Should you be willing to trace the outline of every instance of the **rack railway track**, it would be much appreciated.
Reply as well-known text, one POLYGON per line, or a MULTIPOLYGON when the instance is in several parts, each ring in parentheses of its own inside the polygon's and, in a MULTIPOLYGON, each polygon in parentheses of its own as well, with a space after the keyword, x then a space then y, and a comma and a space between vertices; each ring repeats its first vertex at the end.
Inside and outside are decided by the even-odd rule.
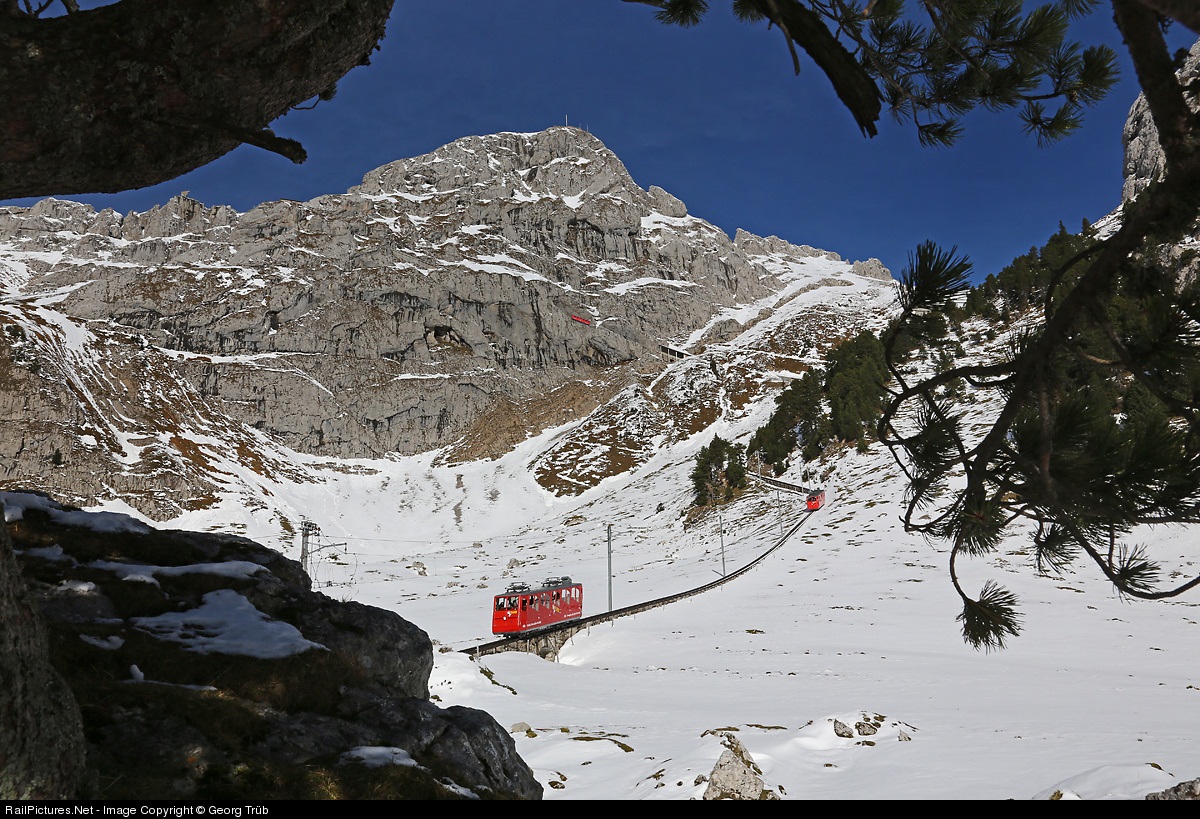
MULTIPOLYGON (((716 580, 691 589, 607 612, 492 641, 461 649, 460 652, 476 657, 508 651, 526 651, 553 659, 561 647, 575 634, 590 627, 666 605, 715 589, 745 574, 779 549, 806 524, 813 510, 803 510, 802 517, 768 549, 745 565, 716 580)), ((807 495, 813 490, 773 479, 752 476, 773 487, 807 495)))

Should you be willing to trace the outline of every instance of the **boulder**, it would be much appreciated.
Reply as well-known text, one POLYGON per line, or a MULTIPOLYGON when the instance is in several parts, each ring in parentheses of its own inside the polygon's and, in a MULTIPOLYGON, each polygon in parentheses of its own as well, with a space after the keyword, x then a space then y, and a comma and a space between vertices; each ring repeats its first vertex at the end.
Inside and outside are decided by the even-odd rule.
POLYGON ((1158 792, 1147 794, 1145 798, 1149 800, 1195 800, 1200 799, 1200 778, 1181 783, 1171 788, 1158 792))
POLYGON ((22 626, 0 630, 0 671, 15 707, 1 709, 0 786, 9 799, 77 795, 118 799, 430 798, 435 797, 541 798, 541 787, 516 752, 514 740, 487 713, 460 707, 440 708, 427 699, 433 647, 425 632, 390 611, 334 600, 311 589, 309 578, 294 561, 242 537, 159 530, 120 515, 91 514, 65 507, 44 496, 9 493, 16 562, 6 548, 0 568, 0 615, 22 626), (30 589, 27 598, 6 593, 18 563, 30 589), (35 607, 46 616, 50 647, 37 639, 35 607), (82 703, 82 723, 71 693, 82 703))
POLYGON ((762 800, 779 799, 778 795, 765 787, 761 776, 762 772, 746 749, 732 733, 725 733, 723 741, 725 748, 708 778, 708 784, 703 796, 703 800, 762 800))
POLYGON ((0 800, 69 799, 77 796, 84 781, 84 736, 79 708, 69 687, 50 663, 45 632, 39 612, 27 592, 15 559, 6 527, 0 524, 0 690, 4 693, 0 707, 0 800))

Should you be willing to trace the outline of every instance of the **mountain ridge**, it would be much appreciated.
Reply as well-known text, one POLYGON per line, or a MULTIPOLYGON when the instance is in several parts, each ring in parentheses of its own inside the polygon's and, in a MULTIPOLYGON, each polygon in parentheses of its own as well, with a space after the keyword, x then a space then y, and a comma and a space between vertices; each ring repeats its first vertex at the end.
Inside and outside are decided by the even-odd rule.
POLYGON ((768 313, 804 265, 838 261, 821 275, 845 283, 863 276, 891 280, 877 262, 852 268, 834 254, 740 231, 732 240, 660 188, 640 189, 614 154, 587 132, 564 126, 537 133, 465 137, 426 155, 382 165, 346 194, 265 203, 242 214, 224 206, 208 207, 183 194, 146 213, 117 214, 51 198, 28 208, 0 208, 0 320, 3 343, 0 450, 12 464, 0 479, 8 487, 35 485, 83 506, 118 497, 160 521, 213 502, 230 461, 252 465, 262 476, 308 480, 294 453, 344 460, 443 451, 448 459, 496 456, 531 434, 584 415, 630 386, 662 371, 661 344, 697 350, 728 338, 755 314, 768 313))

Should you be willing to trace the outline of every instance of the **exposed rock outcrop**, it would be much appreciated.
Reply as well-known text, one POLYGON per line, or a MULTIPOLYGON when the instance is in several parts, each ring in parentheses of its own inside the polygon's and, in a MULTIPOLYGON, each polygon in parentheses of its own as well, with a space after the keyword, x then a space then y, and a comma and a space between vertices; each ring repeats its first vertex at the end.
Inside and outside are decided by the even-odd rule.
MULTIPOLYGON (((1149 183, 1162 175, 1165 163, 1157 131, 1152 118, 1144 94, 1139 94, 1130 111, 1123 130, 1124 156, 1124 181, 1122 201, 1131 202, 1149 183)), ((1179 75, 1186 80, 1200 79, 1200 41, 1196 42, 1188 55, 1179 75)), ((1200 104, 1200 98, 1192 94, 1190 98, 1194 111, 1200 104)))
MULTIPOLYGON (((1122 208, 1128 205, 1152 182, 1160 178, 1165 171, 1165 160, 1158 133, 1144 95, 1140 94, 1132 106, 1123 132, 1124 154, 1124 183, 1122 197, 1122 208)), ((1160 264, 1180 281, 1193 280, 1200 272, 1200 216, 1196 216, 1180 242, 1159 245, 1153 252, 1160 264)), ((1184 60, 1178 74, 1182 82, 1194 84, 1200 81, 1200 40, 1197 40, 1184 60)), ((1186 96, 1193 111, 1200 111, 1200 97, 1193 93, 1186 96)))
POLYGON ((79 708, 70 689, 49 663, 45 632, 38 612, 28 596, 15 559, 6 527, 0 525, 0 692, 4 693, 0 707, 0 799, 8 800, 73 798, 78 793, 84 779, 84 738, 79 708))
POLYGON ((855 261, 852 266, 852 271, 854 274, 889 282, 893 279, 891 272, 885 267, 879 259, 873 258, 863 261, 855 261))
POLYGON ((841 261, 841 257, 835 252, 822 250, 805 245, 796 246, 776 236, 760 237, 738 228, 735 234, 734 243, 738 249, 749 254, 762 254, 785 253, 816 258, 824 258, 834 261, 841 261))
POLYGON ((762 771, 745 748, 733 734, 727 732, 724 736, 725 748, 708 778, 708 784, 703 796, 703 800, 776 800, 780 797, 773 791, 765 788, 761 775, 762 771))
MULTIPOLYGON (((556 396, 569 387, 571 411, 587 413, 646 373, 661 369, 660 343, 678 344, 711 323, 704 342, 721 341, 738 321, 712 321, 718 312, 767 300, 798 265, 836 259, 837 255, 739 231, 734 241, 658 187, 642 190, 611 151, 585 131, 559 126, 540 133, 466 137, 428 154, 382 166, 345 194, 263 204, 246 213, 203 204, 183 194, 145 213, 126 214, 48 198, 30 208, 0 207, 0 477, 0 487, 35 487, 87 506, 115 494, 157 520, 210 504, 223 485, 245 474, 306 480, 290 452, 333 458, 374 458, 442 449, 450 459, 495 455, 567 417, 556 396)), ((863 275, 880 275, 868 261, 863 275)))
POLYGON ((1170 801, 1195 800, 1200 799, 1200 778, 1181 783, 1171 788, 1161 791, 1148 794, 1144 797, 1148 800, 1170 801))
MULTIPOLYGON (((338 602, 309 589, 309 579, 295 562, 242 537, 156 530, 124 516, 71 511, 42 496, 9 494, 9 530, 32 596, 48 621, 52 661, 81 702, 87 739, 86 755, 76 721, 74 761, 86 761, 97 792, 108 798, 169 798, 456 797, 540 798, 541 789, 507 733, 485 713, 460 707, 441 709, 427 699, 433 649, 425 632, 390 612, 358 604, 338 602)), ((26 706, 28 713, 46 721, 3 740, 20 750, 67 751, 61 724, 26 706)), ((9 796, 71 796, 72 780, 51 784, 24 775, 26 790, 8 790, 9 796)), ((45 671, 20 675, 17 704, 29 702, 30 685, 42 684, 54 692, 51 674, 45 671)), ((57 758, 30 762, 40 770, 56 771, 57 758)), ((0 612, 29 610, 8 602, 0 612)), ((8 779, 11 761, 0 766, 8 779)))

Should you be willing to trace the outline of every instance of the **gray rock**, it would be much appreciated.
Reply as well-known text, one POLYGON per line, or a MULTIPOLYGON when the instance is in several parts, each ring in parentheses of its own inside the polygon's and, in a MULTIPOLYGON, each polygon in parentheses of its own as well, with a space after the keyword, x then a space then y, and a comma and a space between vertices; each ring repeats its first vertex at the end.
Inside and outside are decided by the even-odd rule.
MULTIPOLYGON (((1122 202, 1130 202, 1152 181, 1162 175, 1165 163, 1156 127, 1151 116, 1144 94, 1139 94, 1131 108, 1123 131, 1124 155, 1124 181, 1122 202)), ((1200 78, 1200 40, 1192 47, 1179 74, 1184 80, 1200 78)), ((1195 95, 1190 95, 1192 110, 1196 111, 1200 106, 1195 95)))
MULTIPOLYGON (((103 532, 55 521, 49 513, 26 507, 22 519, 9 524, 31 587, 31 603, 0 598, 0 616, 17 613, 26 625, 0 631, 5 648, 26 630, 36 601, 58 635, 66 685, 56 682, 43 645, 31 642, 0 653, 6 691, 16 693, 18 723, 0 733, 0 784, 11 799, 76 796, 86 759, 108 798, 278 798, 310 794, 299 785, 316 770, 333 782, 346 775, 342 788, 359 787, 364 778, 411 796, 447 796, 466 791, 485 797, 540 799, 541 787, 516 752, 514 740, 486 713, 459 707, 441 709, 427 699, 433 647, 424 632, 391 612, 359 604, 339 602, 311 590, 309 579, 294 561, 241 537, 132 527, 130 532, 103 532), (206 629, 189 626, 183 640, 150 626, 156 616, 193 610, 215 592, 236 592, 265 618, 309 641, 280 656, 250 656, 243 647, 197 649, 186 640, 206 629), (362 748, 402 749, 415 763, 399 787, 378 769, 342 774, 346 756, 362 748), (93 564, 99 555, 109 564, 133 564, 155 575, 156 583, 124 583, 120 574, 93 564), (67 587, 89 589, 78 598, 105 598, 69 605, 61 600, 67 587), (19 656, 28 666, 30 653, 38 663, 10 678, 9 665, 19 656), (70 691, 89 698, 82 725, 70 691), (62 556, 48 560, 34 547, 58 546, 62 556), (232 564, 229 571, 189 568, 196 564, 232 564)), ((0 587, 15 576, 15 566, 5 542, 0 587)))
POLYGON ((352 660, 377 690, 393 695, 425 699, 429 697, 428 682, 433 665, 432 642, 422 629, 384 610, 350 601, 337 601, 327 596, 277 584, 267 588, 260 582, 244 594, 262 612, 290 621, 310 640, 352 660))
POLYGON ((753 800, 778 799, 778 795, 764 787, 760 769, 744 746, 731 733, 726 733, 724 739, 725 748, 708 778, 708 785, 703 795, 703 800, 753 800))
POLYGON ((652 198, 654 209, 658 212, 670 217, 681 218, 687 216, 687 209, 683 202, 660 187, 652 185, 648 190, 652 198))
POLYGON ((1145 798, 1149 800, 1195 800, 1200 799, 1200 778, 1183 782, 1171 788, 1158 792, 1147 794, 1145 798))
POLYGON ((0 708, 0 800, 75 799, 84 781, 85 744, 79 707, 70 689, 50 664, 45 632, 41 619, 26 590, 14 557, 7 529, 0 517, 0 689, 3 693, 3 704, 0 708))
POLYGON ((97 212, 88 205, 47 199, 29 208, 0 207, 0 290, 6 297, 6 325, 0 331, 0 418, 0 456, 0 486, 41 486, 83 505, 116 495, 157 520, 209 503, 221 487, 219 462, 234 452, 241 463, 270 478, 297 474, 287 450, 340 458, 375 458, 448 447, 448 457, 496 456, 530 434, 563 420, 548 413, 514 412, 508 423, 496 423, 496 408, 529 406, 566 385, 591 384, 578 409, 586 412, 659 361, 658 344, 704 326, 723 307, 751 302, 779 289, 778 262, 837 255, 739 231, 734 241, 660 188, 641 189, 610 150, 585 131, 560 126, 541 133, 466 137, 429 154, 384 165, 345 194, 265 203, 243 214, 181 195, 145 213, 97 212))
MULTIPOLYGON (((1139 95, 1132 106, 1123 132, 1124 152, 1122 209, 1129 204, 1153 181, 1161 177, 1165 170, 1165 160, 1159 140, 1159 136, 1144 95, 1139 95)), ((1200 236, 1200 217, 1194 220, 1186 233, 1193 239, 1180 244, 1160 245, 1151 251, 1165 269, 1174 271, 1180 281, 1193 280, 1200 272, 1200 260, 1194 252, 1194 237, 1200 236)), ((1200 39, 1191 48, 1178 75, 1181 81, 1194 84, 1200 80, 1200 39)), ((1191 94, 1186 95, 1193 112, 1200 111, 1200 97, 1191 94)))
POLYGON ((734 244, 740 250, 751 255, 759 255, 778 254, 786 256, 794 256, 814 258, 823 258, 835 261, 841 261, 839 254, 829 251, 822 250, 806 245, 794 245, 776 236, 760 237, 738 228, 735 234, 734 244))
POLYGON ((891 272, 883 265, 881 261, 875 258, 871 258, 865 261, 855 261, 852 265, 851 272, 857 275, 875 279, 882 281, 889 282, 893 280, 891 272))

